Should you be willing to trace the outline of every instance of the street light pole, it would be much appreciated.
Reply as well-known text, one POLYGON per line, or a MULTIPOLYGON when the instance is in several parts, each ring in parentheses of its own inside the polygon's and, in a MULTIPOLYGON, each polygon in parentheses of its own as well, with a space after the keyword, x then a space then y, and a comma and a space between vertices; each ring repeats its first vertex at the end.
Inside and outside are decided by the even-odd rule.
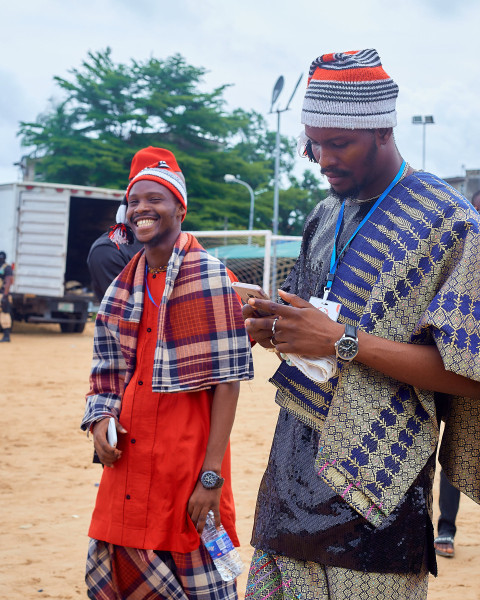
MULTIPOLYGON (((230 183, 237 183, 242 185, 248 189, 250 194, 250 202, 249 223, 248 228, 250 231, 253 230, 254 205, 254 192, 251 186, 246 182, 235 176, 231 174, 225 174, 224 178, 225 182, 230 183)), ((249 235, 248 240, 248 245, 251 245, 251 235, 249 235)))
POLYGON ((275 165, 274 188, 274 199, 273 222, 273 235, 278 235, 279 205, 279 182, 280 160, 280 116, 282 111, 277 110, 277 130, 276 134, 275 157, 275 165))
MULTIPOLYGON (((285 108, 281 109, 277 108, 274 112, 273 107, 277 100, 283 88, 284 82, 283 75, 278 78, 272 93, 271 107, 269 113, 277 112, 277 126, 275 152, 274 194, 273 221, 272 228, 273 236, 278 235, 279 207, 279 190, 280 168, 280 117, 281 113, 287 111, 301 81, 303 74, 301 74, 296 84, 285 108)), ((271 284, 272 293, 275 288, 277 265, 277 243, 274 237, 272 264, 272 286, 271 284)))
POLYGON ((423 137, 422 152, 422 170, 425 170, 425 166, 426 144, 426 124, 434 124, 434 119, 432 115, 425 116, 421 116, 417 115, 412 117, 412 124, 419 124, 423 125, 423 134, 422 139, 423 137))

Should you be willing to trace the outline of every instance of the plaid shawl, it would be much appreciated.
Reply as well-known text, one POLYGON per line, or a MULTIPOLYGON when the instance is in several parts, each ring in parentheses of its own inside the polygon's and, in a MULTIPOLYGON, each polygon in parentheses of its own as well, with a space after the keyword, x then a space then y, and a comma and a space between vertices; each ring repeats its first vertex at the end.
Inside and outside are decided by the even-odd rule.
MULTIPOLYGON (((152 392, 174 392, 205 389, 223 382, 252 379, 253 367, 250 342, 245 329, 238 297, 232 288, 225 266, 217 259, 208 254, 192 235, 182 232, 178 238, 168 264, 165 289, 159 306, 158 323, 158 339, 154 360, 152 392)), ((86 409, 81 428, 86 430, 91 423, 107 415, 119 416, 123 392, 135 369, 138 330, 143 309, 146 259, 142 250, 128 264, 107 290, 96 319, 92 368, 86 409)))
MULTIPOLYGON (((354 239, 339 266, 329 298, 342 304, 339 322, 358 325, 361 330, 384 338, 412 344, 436 344, 447 370, 480 381, 480 221, 478 215, 463 197, 444 182, 427 173, 414 173, 397 184, 354 239)), ((377 527, 392 512, 437 447, 439 432, 436 407, 436 394, 404 384, 358 362, 342 365, 339 360, 340 373, 324 384, 317 384, 283 362, 271 380, 278 389, 276 401, 299 419, 320 432, 320 442, 316 465, 317 474, 362 515, 377 527)), ((480 456, 480 403, 478 399, 447 397, 446 425, 439 458, 449 479, 465 493, 480 503, 480 473, 478 467, 480 456)), ((316 208, 306 224, 301 256, 283 288, 305 296, 315 280, 314 247, 330 206, 327 200, 316 208)))

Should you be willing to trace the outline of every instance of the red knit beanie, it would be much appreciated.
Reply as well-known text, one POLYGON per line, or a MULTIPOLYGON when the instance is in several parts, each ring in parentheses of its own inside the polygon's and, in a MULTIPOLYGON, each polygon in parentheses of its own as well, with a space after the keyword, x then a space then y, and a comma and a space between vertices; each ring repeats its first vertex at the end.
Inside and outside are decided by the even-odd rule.
POLYGON ((116 244, 133 243, 133 234, 127 224, 126 211, 130 190, 135 183, 140 180, 149 180, 157 182, 164 186, 172 192, 186 210, 181 221, 185 218, 187 207, 187 194, 185 181, 173 153, 166 149, 149 146, 137 152, 132 159, 128 185, 125 196, 117 212, 116 219, 117 224, 111 227, 109 234, 110 239, 116 244))
POLYGON ((130 191, 134 184, 141 180, 148 180, 156 182, 164 186, 172 192, 185 209, 184 219, 187 208, 187 194, 185 182, 172 153, 173 161, 168 157, 169 161, 165 160, 159 160, 138 172, 130 181, 126 191, 126 199, 128 204, 130 191))
POLYGON ((166 149, 149 146, 138 151, 134 156, 131 162, 131 167, 129 177, 129 181, 142 170, 160 161, 165 161, 170 167, 174 171, 180 172, 180 169, 172 152, 166 149))

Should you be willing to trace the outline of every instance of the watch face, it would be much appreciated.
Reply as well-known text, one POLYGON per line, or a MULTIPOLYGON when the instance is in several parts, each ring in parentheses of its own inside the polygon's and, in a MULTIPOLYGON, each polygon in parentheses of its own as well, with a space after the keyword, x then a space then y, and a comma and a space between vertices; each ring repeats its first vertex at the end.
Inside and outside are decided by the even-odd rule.
POLYGON ((340 340, 338 344, 338 353, 339 357, 345 360, 349 360, 353 359, 356 355, 358 351, 358 343, 356 340, 347 337, 340 340))
POLYGON ((210 489, 214 488, 218 483, 219 479, 221 479, 215 472, 211 471, 205 471, 201 476, 201 482, 204 487, 210 489))

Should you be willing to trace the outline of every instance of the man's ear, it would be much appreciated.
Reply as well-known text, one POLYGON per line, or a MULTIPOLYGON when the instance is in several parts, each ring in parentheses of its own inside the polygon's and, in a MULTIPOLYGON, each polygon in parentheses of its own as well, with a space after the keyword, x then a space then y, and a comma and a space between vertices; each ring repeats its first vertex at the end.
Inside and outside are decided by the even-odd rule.
POLYGON ((390 140, 393 134, 393 128, 389 127, 391 128, 380 128, 375 130, 376 135, 379 145, 383 145, 387 144, 390 140))
POLYGON ((177 214, 179 217, 180 215, 182 220, 183 220, 185 216, 186 212, 186 208, 179 202, 178 201, 177 214))

